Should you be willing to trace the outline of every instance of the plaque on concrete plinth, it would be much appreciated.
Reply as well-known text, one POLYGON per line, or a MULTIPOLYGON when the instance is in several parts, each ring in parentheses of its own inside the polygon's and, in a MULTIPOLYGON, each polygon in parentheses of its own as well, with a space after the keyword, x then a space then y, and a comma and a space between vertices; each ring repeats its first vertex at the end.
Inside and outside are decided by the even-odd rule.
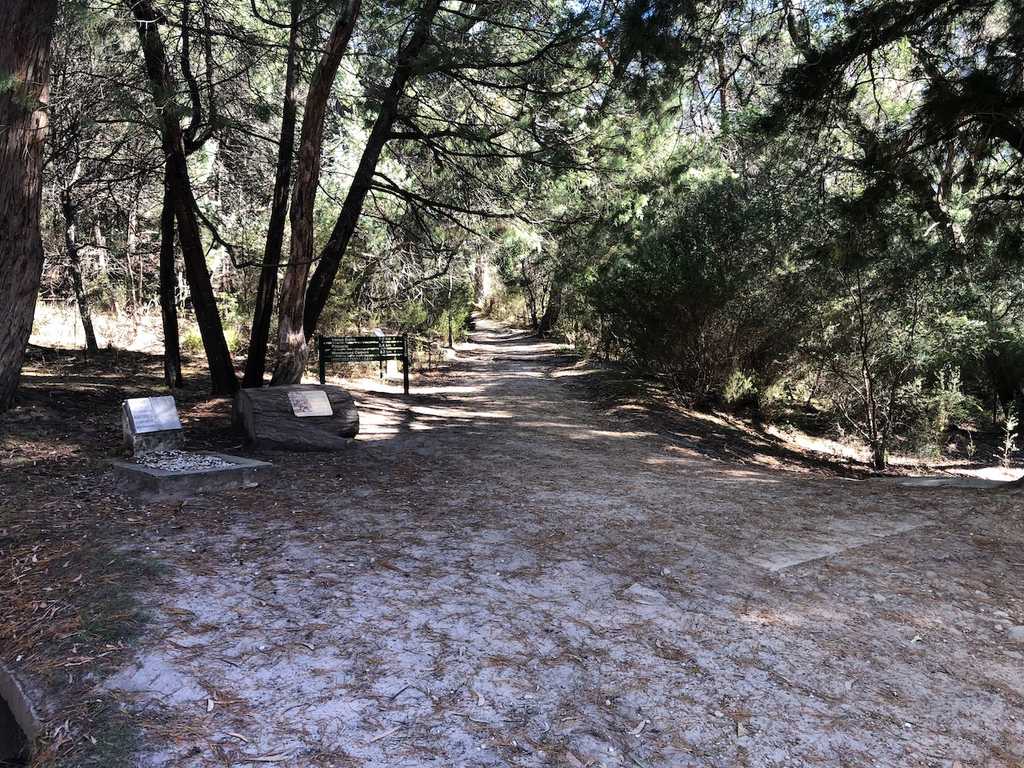
POLYGON ((124 400, 122 410, 123 433, 126 445, 136 455, 158 450, 168 450, 178 448, 183 443, 183 432, 173 396, 160 396, 158 397, 134 398, 124 400))
POLYGON ((176 410, 176 406, 173 396, 161 396, 159 397, 131 398, 124 401, 133 431, 138 434, 177 429, 181 429, 181 424, 176 410))
POLYGON ((333 411, 326 393, 322 390, 301 390, 299 391, 289 391, 288 396, 294 416, 299 417, 332 416, 333 411))

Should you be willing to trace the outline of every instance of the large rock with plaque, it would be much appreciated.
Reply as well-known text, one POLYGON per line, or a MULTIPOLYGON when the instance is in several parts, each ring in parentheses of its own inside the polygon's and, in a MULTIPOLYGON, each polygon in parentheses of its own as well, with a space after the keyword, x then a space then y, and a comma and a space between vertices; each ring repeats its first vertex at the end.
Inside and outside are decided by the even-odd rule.
POLYGON ((286 386, 241 390, 235 400, 234 413, 235 424, 255 447, 274 450, 311 451, 329 451, 344 449, 359 432, 359 417, 354 399, 344 388, 331 385, 292 385, 286 386))

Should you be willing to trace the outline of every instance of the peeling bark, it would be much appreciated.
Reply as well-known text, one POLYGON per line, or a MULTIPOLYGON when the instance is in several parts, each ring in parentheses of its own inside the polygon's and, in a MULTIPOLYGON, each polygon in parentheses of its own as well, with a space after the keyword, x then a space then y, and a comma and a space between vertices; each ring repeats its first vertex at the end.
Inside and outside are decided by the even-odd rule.
POLYGON ((179 119, 181 108, 175 101, 175 89, 168 63, 164 44, 160 36, 159 25, 164 18, 149 0, 124 0, 134 16, 144 55, 146 72, 160 118, 162 145, 166 160, 166 178, 173 204, 187 281, 201 337, 203 341, 210 372, 213 395, 230 396, 238 390, 238 381, 223 330, 202 243, 195 200, 188 171, 185 137, 179 119))
POLYGON ((6 2, 3 23, 0 27, 0 74, 5 80, 0 86, 0 186, 0 412, 7 410, 13 403, 31 330, 43 263, 43 252, 39 225, 43 147, 48 125, 47 113, 50 47, 57 10, 57 0, 11 0, 6 2))
POLYGON ((281 288, 278 330, 278 358, 271 384, 290 384, 300 382, 308 353, 302 322, 305 290, 313 253, 313 214, 320 172, 325 116, 331 89, 361 7, 359 0, 349 0, 345 11, 338 16, 323 54, 312 75, 303 118, 290 214, 291 233, 289 262, 281 288))
POLYGON ((64 222, 64 230, 65 248, 71 280, 85 336, 87 354, 94 354, 99 351, 91 316, 91 312, 84 282, 80 251, 77 239, 77 209, 69 190, 64 190, 61 202, 61 211, 64 222))
POLYGON ((266 357, 279 267, 281 260, 290 186, 297 114, 296 86, 297 82, 297 46, 302 0, 293 0, 291 7, 291 19, 278 157, 271 211, 256 298, 248 354, 243 382, 243 387, 258 387, 262 385, 266 367, 266 357))

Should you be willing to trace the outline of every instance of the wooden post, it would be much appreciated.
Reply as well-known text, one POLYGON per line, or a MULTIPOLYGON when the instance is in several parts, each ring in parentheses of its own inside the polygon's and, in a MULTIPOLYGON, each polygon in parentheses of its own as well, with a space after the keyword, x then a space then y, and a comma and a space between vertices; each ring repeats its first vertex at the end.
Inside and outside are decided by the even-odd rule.
POLYGON ((319 380, 321 385, 326 384, 326 361, 324 351, 323 337, 318 335, 319 380))
POLYGON ((403 334, 402 338, 403 342, 403 356, 402 360, 403 364, 403 387, 405 396, 409 394, 409 362, 408 339, 407 335, 403 334))

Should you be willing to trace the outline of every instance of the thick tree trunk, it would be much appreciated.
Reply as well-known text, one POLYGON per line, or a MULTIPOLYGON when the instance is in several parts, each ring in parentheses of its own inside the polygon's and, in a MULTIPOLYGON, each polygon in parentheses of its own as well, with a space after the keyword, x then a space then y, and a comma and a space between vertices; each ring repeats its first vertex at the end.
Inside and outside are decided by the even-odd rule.
POLYGON ((159 32, 159 25, 163 17, 149 0, 124 0, 134 16, 144 55, 146 72, 161 121, 162 144, 166 160, 166 179, 173 202, 185 272, 201 337, 203 341, 209 367, 213 395, 231 396, 238 390, 238 381, 224 333, 205 257, 187 163, 183 132, 179 118, 179 108, 174 101, 175 90, 167 62, 165 48, 159 32))
POLYGON ((320 170, 325 116, 330 92, 360 9, 360 0, 349 0, 345 11, 338 16, 325 49, 312 75, 303 118, 290 215, 291 229, 289 261, 281 289, 278 335, 278 358, 271 384, 291 384, 300 382, 308 353, 302 326, 304 296, 313 252, 313 215, 320 170))
POLYGON ((321 254, 304 299, 290 307, 292 324, 296 308, 302 320, 302 328, 291 325, 289 336, 281 335, 281 357, 289 362, 279 373, 275 371, 275 383, 295 383, 300 380, 308 352, 307 342, 315 331, 321 314, 329 296, 339 267, 354 233, 382 151, 389 138, 406 85, 415 72, 418 58, 430 39, 431 26, 440 6, 440 0, 425 0, 412 34, 398 56, 395 72, 382 100, 381 106, 342 208, 331 235, 321 254))
POLYGON ((546 307, 537 327, 537 335, 542 338, 546 337, 551 334, 560 317, 564 287, 564 283, 561 279, 556 278, 552 285, 550 290, 546 307))
POLYGON ((216 395, 230 396, 237 392, 239 384, 225 337, 202 243, 194 198, 188 176, 187 163, 184 151, 173 152, 169 158, 170 172, 169 182, 178 229, 178 236, 193 308, 205 350, 211 377, 212 392, 216 395))
POLYGON ((288 48, 278 157, 271 211, 257 292, 243 383, 244 387, 262 387, 266 364, 266 357, 279 267, 281 259, 288 204, 294 146, 297 109, 296 91, 297 75, 297 46, 302 0, 293 0, 291 4, 291 25, 288 48))
POLYGON ((175 266, 175 213, 169 185, 165 183, 165 187, 160 222, 159 289, 163 334, 164 356, 164 372, 165 382, 169 388, 181 388, 183 384, 179 330, 176 297, 178 281, 175 266))
POLYGON ((87 294, 85 290, 80 254, 77 238, 77 208, 68 190, 62 192, 61 211, 64 222, 64 233, 66 254, 68 262, 70 275, 85 336, 87 354, 94 354, 98 352, 98 346, 95 333, 87 294))
POLYGON ((10 0, 4 4, 3 23, 0 27, 0 195, 0 412, 7 410, 13 402, 31 329, 43 262, 43 253, 39 225, 41 194, 42 151, 48 123, 46 109, 48 100, 49 50, 57 9, 57 0, 10 0))

